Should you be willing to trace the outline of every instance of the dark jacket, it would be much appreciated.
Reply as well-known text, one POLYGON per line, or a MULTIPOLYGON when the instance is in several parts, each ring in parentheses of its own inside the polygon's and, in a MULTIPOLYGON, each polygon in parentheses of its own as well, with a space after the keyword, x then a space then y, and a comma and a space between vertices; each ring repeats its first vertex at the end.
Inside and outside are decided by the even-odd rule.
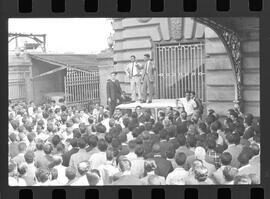
POLYGON ((107 98, 111 98, 112 101, 117 101, 118 98, 120 100, 121 98, 122 90, 120 86, 120 84, 118 80, 115 80, 114 82, 110 79, 108 79, 107 82, 107 98))
POLYGON ((166 178, 169 173, 173 171, 173 169, 172 165, 170 161, 160 156, 156 155, 154 155, 154 158, 153 158, 157 166, 156 170, 155 168, 155 173, 160 176, 162 176, 166 178))
POLYGON ((62 158, 63 160, 62 166, 63 164, 63 166, 68 167, 69 165, 71 155, 73 155, 73 154, 78 152, 80 150, 77 148, 72 148, 72 149, 63 154, 62 158))

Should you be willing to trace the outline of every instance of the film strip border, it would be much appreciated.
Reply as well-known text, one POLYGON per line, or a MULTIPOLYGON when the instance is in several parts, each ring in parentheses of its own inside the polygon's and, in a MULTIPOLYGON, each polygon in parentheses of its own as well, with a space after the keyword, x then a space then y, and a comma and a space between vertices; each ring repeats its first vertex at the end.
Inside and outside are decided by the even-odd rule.
MULTIPOLYGON (((100 189, 86 189, 83 187, 77 187, 74 189, 67 188, 67 189, 56 188, 51 190, 52 187, 41 187, 43 188, 38 190, 24 189, 18 190, 13 192, 13 196, 9 198, 30 199, 41 199, 45 198, 52 199, 74 199, 72 198, 81 199, 115 199, 113 198, 122 199, 126 199, 139 198, 138 196, 151 199, 173 199, 177 198, 186 199, 201 199, 205 198, 210 199, 232 199, 236 198, 255 199, 264 199, 264 189, 255 187, 250 189, 246 186, 229 188, 219 188, 208 186, 203 186, 198 189, 196 188, 187 188, 171 186, 164 188, 152 188, 146 187, 124 188, 122 189, 115 186, 112 192, 111 187, 107 187, 100 189)), ((7 197, 2 196, 3 199, 7 197)))
MULTIPOLYGON (((51 11, 55 13, 61 13, 65 12, 66 8, 66 0, 51 0, 51 11)), ((150 8, 152 12, 163 12, 166 6, 166 1, 164 0, 150 0, 150 8)), ((84 11, 87 12, 91 13, 93 12, 97 12, 99 8, 99 0, 84 0, 84 11)), ((32 9, 33 0, 18 0, 19 4, 18 8, 20 13, 31 13, 33 8, 32 9)), ((117 8, 118 12, 130 12, 132 8, 132 0, 117 0, 117 8)), ((231 5, 232 0, 215 0, 216 2, 216 10, 222 12, 226 12, 230 11, 231 5)), ((197 1, 199 0, 183 0, 183 4, 182 7, 184 12, 194 12, 196 11, 198 6, 197 1)), ((263 0, 246 0, 246 4, 250 11, 262 11, 263 7, 263 0)))

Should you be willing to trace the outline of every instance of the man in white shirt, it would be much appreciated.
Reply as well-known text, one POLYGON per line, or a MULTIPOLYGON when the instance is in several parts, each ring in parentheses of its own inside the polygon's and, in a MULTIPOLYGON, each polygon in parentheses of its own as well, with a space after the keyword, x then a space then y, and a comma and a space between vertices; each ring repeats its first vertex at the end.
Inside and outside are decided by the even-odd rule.
POLYGON ((131 96, 132 98, 132 102, 135 102, 136 100, 136 95, 138 92, 138 97, 140 101, 141 97, 141 72, 142 66, 138 63, 136 62, 136 58, 133 54, 130 58, 130 61, 132 61, 128 64, 125 72, 128 77, 130 81, 131 90, 132 94, 131 96))
POLYGON ((185 179, 189 174, 190 173, 183 168, 183 167, 186 161, 186 155, 183 153, 177 153, 175 157, 175 161, 177 165, 177 167, 170 173, 168 175, 166 179, 166 184, 169 185, 184 185, 185 183, 185 179))
POLYGON ((188 90, 186 93, 185 91, 185 98, 182 98, 178 99, 179 103, 179 107, 185 110, 187 114, 187 117, 190 119, 194 112, 194 111, 197 107, 197 106, 196 102, 192 99, 191 100, 190 93, 188 90))

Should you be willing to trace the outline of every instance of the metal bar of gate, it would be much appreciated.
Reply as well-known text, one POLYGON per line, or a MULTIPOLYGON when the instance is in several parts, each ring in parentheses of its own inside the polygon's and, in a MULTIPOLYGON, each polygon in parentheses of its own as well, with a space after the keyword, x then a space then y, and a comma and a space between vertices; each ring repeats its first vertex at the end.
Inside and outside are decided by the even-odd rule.
POLYGON ((190 71, 192 72, 190 72, 191 78, 190 80, 191 84, 191 90, 193 91, 194 90, 193 75, 193 57, 194 59, 193 52, 193 46, 190 46, 190 63, 191 67, 190 71))
POLYGON ((168 77, 167 75, 168 79, 168 88, 167 86, 168 90, 168 97, 166 98, 171 98, 172 93, 172 89, 170 88, 172 88, 172 84, 171 82, 172 78, 171 74, 172 62, 172 47, 168 47, 168 77))

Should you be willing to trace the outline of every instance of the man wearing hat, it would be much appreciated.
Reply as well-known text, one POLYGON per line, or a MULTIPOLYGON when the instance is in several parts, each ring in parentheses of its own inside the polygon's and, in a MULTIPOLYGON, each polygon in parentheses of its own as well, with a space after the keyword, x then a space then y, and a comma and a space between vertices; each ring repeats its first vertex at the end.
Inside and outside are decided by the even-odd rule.
POLYGON ((107 99, 109 107, 110 113, 110 115, 113 115, 114 111, 116 106, 121 103, 122 97, 122 89, 121 89, 119 81, 116 78, 117 72, 112 72, 111 74, 111 78, 107 80, 107 99))

